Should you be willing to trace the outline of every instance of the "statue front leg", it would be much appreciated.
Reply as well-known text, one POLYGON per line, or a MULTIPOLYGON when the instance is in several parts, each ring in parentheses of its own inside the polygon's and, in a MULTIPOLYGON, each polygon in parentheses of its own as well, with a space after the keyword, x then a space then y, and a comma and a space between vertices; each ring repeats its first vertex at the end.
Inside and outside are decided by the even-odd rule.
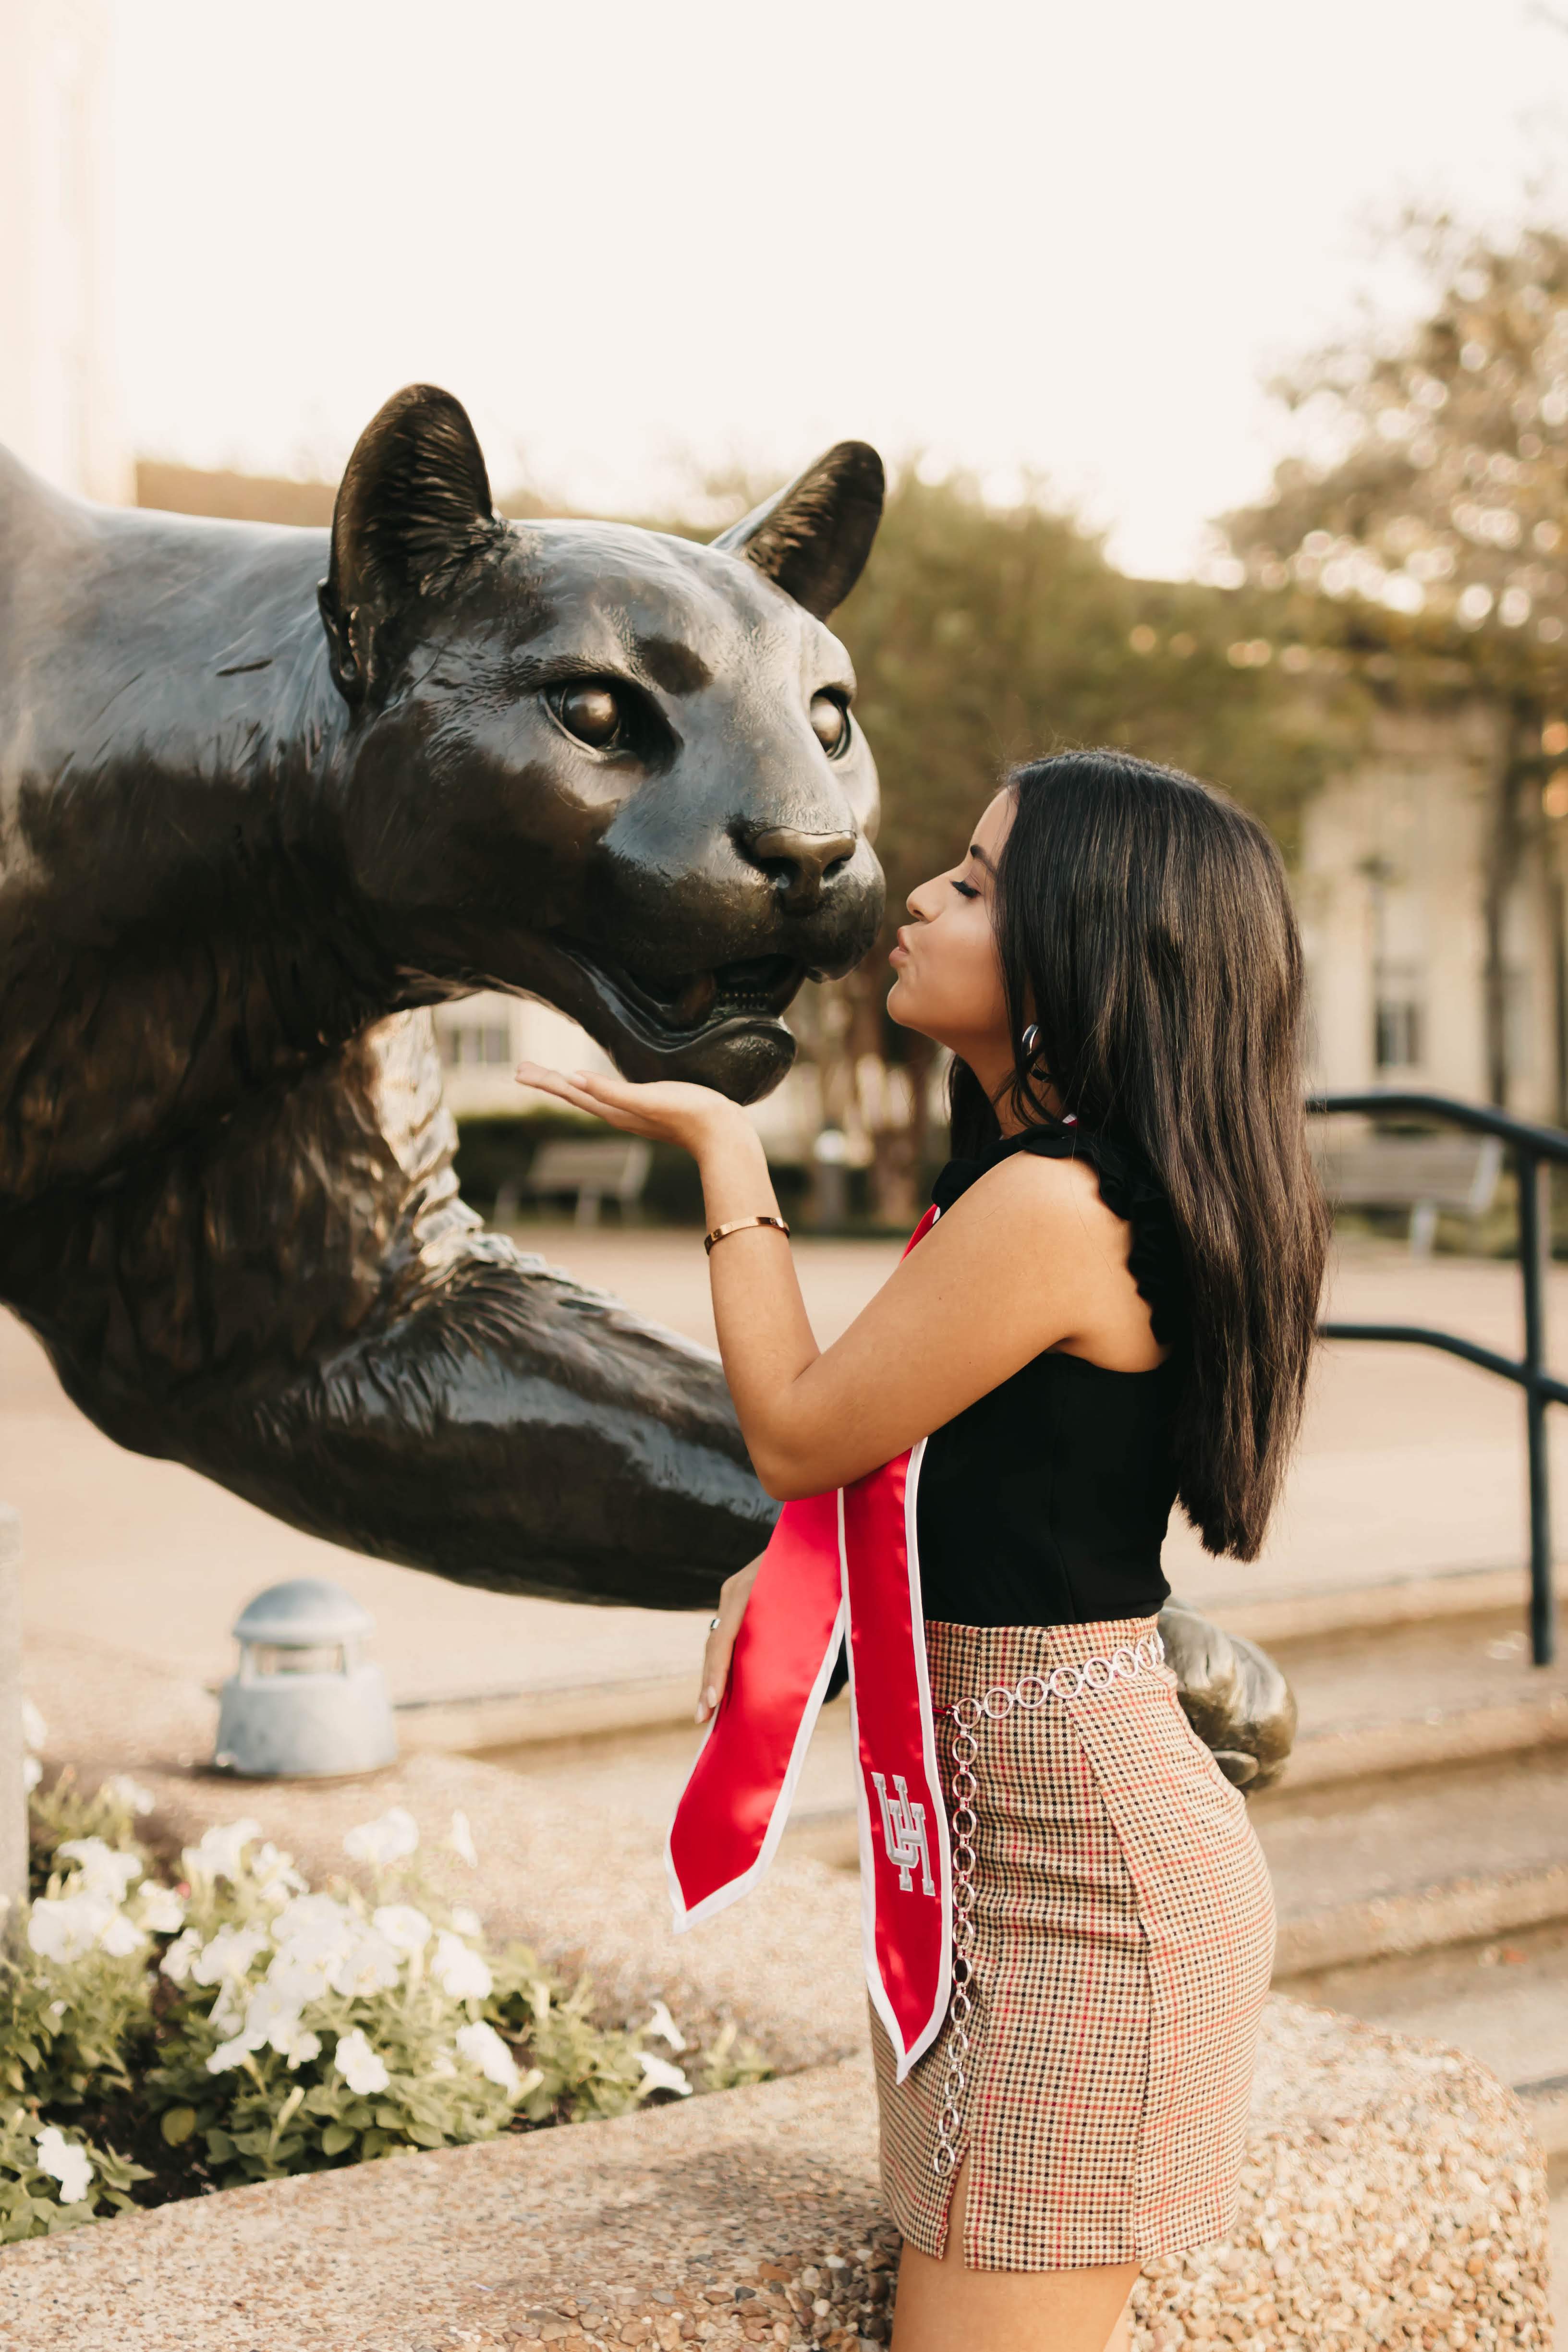
POLYGON ((778 1508, 752 1474, 716 1359, 486 1237, 479 1253, 395 1319, 272 1391, 203 1398, 177 1427, 178 1456, 281 1518, 346 1546, 487 1589, 595 1603, 661 1608, 711 1608, 722 1579, 764 1547, 778 1508))

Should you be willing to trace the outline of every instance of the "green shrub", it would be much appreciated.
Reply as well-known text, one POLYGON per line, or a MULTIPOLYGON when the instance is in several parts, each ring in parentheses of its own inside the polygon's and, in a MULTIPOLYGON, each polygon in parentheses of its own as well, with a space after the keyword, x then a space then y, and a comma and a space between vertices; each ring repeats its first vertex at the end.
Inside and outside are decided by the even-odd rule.
MULTIPOLYGON (((141 2201, 492 2137, 502 2131, 624 2113, 643 2101, 761 2079, 765 2064, 728 2029, 684 2071, 685 2040, 661 2002, 638 2030, 596 2022, 587 1980, 566 1989, 521 1945, 492 1952, 473 1912, 436 1896, 413 1873, 418 1830, 400 1809, 350 1832, 345 1848, 374 1874, 373 1895, 342 1880, 316 1891, 250 1820, 215 1828, 180 1855, 176 1880, 163 1876, 133 1827, 152 1801, 123 1780, 87 1797, 66 1777, 31 1797, 36 1884, 24 1948, 0 1957, 0 2238, 34 2236, 141 2201)), ((453 1845, 473 1858, 466 1822, 454 1816, 453 1845)))
POLYGON ((57 2232, 103 2214, 129 2209, 132 2183, 149 2178, 144 2170, 90 2141, 68 2139, 58 2126, 40 2124, 31 2108, 18 2106, 0 2114, 0 2243, 57 2232))

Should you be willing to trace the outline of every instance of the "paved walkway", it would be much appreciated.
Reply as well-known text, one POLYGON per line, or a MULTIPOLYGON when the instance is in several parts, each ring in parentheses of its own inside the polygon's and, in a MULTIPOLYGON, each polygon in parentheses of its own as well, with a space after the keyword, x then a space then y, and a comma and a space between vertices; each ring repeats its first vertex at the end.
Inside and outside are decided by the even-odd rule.
MULTIPOLYGON (((36 1636, 165 1664, 205 1681, 218 1679, 231 1664, 230 1622, 261 1585, 302 1572, 332 1574, 367 1602, 378 1620, 378 1651, 397 1697, 407 1699, 521 1688, 560 1688, 693 1671, 700 1653, 700 1619, 625 1610, 591 1610, 478 1592, 342 1551, 288 1528, 186 1470, 125 1454, 96 1432, 66 1400, 31 1335, 0 1313, 0 1496, 24 1513, 27 1628, 36 1636)), ((1185 1597, 1214 1606, 1521 1560, 1525 1542, 1521 1403, 1511 1389, 1429 1350, 1343 1347, 1323 1350, 1299 1463, 1264 1560, 1249 1566, 1210 1560, 1184 1524, 1174 1525, 1167 1552, 1173 1581, 1185 1597)), ((1519 1344, 1518 1278, 1511 1265, 1447 1259, 1415 1263, 1399 1249, 1347 1250, 1337 1271, 1333 1307, 1341 1315, 1443 1323, 1508 1349, 1519 1344)), ((582 1232, 567 1226, 530 1230, 529 1245, 677 1329, 712 1343, 704 1261, 695 1234, 656 1230, 582 1232)), ((894 1244, 801 1240, 795 1252, 817 1336, 829 1342, 860 1308, 897 1260, 894 1244)), ((1559 1526, 1568 1553, 1568 1415, 1553 1415, 1559 1526)), ((1556 1326, 1568 1353, 1568 1270, 1552 1276, 1556 1326)))

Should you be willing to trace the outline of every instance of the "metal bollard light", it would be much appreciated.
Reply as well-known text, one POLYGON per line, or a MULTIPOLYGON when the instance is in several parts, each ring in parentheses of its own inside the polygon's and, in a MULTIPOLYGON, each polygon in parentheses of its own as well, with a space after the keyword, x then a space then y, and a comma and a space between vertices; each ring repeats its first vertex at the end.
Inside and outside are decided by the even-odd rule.
POLYGON ((232 1629, 240 1645, 239 1669, 223 1684, 214 1765, 245 1777, 330 1777, 364 1772, 395 1761, 398 1741, 383 1672, 361 1658, 362 1644, 374 1628, 371 1614, 343 1589, 326 1580, 301 1577, 268 1588, 250 1601, 232 1629))

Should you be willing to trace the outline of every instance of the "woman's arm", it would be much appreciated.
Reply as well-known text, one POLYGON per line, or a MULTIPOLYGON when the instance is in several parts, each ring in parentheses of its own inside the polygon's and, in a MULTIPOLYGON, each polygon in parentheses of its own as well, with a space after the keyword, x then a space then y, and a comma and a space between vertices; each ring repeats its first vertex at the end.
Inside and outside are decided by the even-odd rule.
MULTIPOLYGON (((1127 1231, 1101 1202, 1093 1172, 1081 1163, 1016 1154, 975 1183, 905 1260, 834 1347, 819 1350, 805 1309, 786 1237, 771 1226, 750 1227, 718 1243, 709 1257, 714 1316, 726 1377, 751 1459, 764 1487, 780 1499, 819 1493, 865 1475, 933 1431, 1049 1346, 1090 1340, 1100 1361, 1125 1350, 1129 1370, 1154 1362, 1146 1314, 1126 1271, 1127 1231)), ((778 1209, 760 1139, 741 1110, 708 1089, 676 1083, 640 1087, 611 1077, 562 1076, 527 1066, 527 1080, 633 1131, 683 1142, 699 1160, 709 1227, 778 1209)))

